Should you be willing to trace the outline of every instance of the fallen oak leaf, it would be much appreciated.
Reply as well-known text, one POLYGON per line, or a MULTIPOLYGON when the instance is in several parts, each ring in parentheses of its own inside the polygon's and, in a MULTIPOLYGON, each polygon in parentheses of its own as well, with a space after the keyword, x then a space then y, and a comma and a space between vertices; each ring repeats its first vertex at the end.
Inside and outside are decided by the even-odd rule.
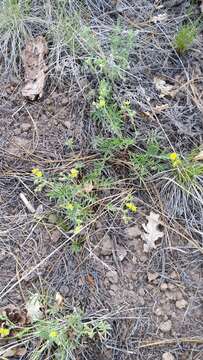
POLYGON ((168 83, 163 79, 157 76, 155 76, 154 79, 154 83, 156 88, 160 93, 160 98, 162 98, 166 96, 174 97, 176 94, 176 89, 175 91, 174 86, 168 83))
POLYGON ((149 252, 153 249, 156 249, 157 245, 156 246, 156 241, 164 236, 164 233, 158 229, 158 228, 160 224, 160 215, 155 213, 151 211, 149 216, 146 216, 148 222, 147 223, 142 225, 144 230, 145 230, 145 233, 142 233, 141 236, 144 242, 144 252, 148 253, 149 252))
POLYGON ((42 304, 40 300, 40 295, 37 293, 33 295, 27 303, 26 306, 28 320, 32 323, 43 318, 44 316, 42 309, 42 304))

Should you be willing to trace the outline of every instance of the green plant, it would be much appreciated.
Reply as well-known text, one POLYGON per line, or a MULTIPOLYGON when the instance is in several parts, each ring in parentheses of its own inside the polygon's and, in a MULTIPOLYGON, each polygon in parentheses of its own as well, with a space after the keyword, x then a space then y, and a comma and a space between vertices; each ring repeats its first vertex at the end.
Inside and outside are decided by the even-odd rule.
MULTIPOLYGON (((64 306, 59 306, 48 298, 46 300, 46 304, 43 305, 43 300, 39 297, 38 298, 41 302, 36 304, 37 307, 31 310, 37 314, 39 305, 46 310, 42 318, 41 314, 33 320, 32 318, 26 317, 26 322, 22 325, 17 324, 9 319, 9 315, 4 316, 3 321, 0 317, 0 322, 3 322, 3 327, 0 327, 1 332, 6 340, 9 335, 9 339, 13 338, 24 344, 28 343, 33 350, 30 355, 30 360, 39 360, 44 356, 48 356, 54 359, 58 359, 65 360, 72 359, 74 355, 74 351, 78 348, 82 349, 85 345, 87 339, 100 338, 100 340, 104 339, 108 334, 111 328, 108 322, 105 320, 97 318, 86 317, 84 313, 81 309, 74 309, 74 311, 68 314, 64 306)), ((0 355, 4 356, 4 351, 0 350, 0 355)), ((9 349, 9 346, 5 351, 5 356, 9 349)))
POLYGON ((180 155, 174 152, 169 154, 170 163, 177 182, 184 187, 186 186, 187 187, 192 185, 190 184, 195 184, 196 180, 198 177, 203 175, 203 165, 200 163, 193 161, 193 157, 189 154, 185 159, 181 159, 180 155))
POLYGON ((113 153, 124 150, 126 150, 129 146, 134 145, 134 140, 131 138, 116 137, 108 138, 100 137, 96 137, 94 141, 96 147, 100 152, 104 153, 106 157, 113 155, 113 153))
POLYGON ((99 82, 98 96, 97 101, 93 104, 93 108, 92 115, 95 120, 99 121, 107 126, 108 130, 119 137, 122 137, 122 132, 126 116, 132 120, 134 116, 134 112, 130 109, 130 104, 127 100, 120 106, 114 101, 113 97, 113 93, 111 84, 107 80, 103 79, 99 82))
POLYGON ((63 220, 60 217, 57 223, 59 226, 59 220, 62 227, 65 226, 65 230, 73 228, 75 233, 79 233, 82 226, 86 224, 87 220, 89 220, 94 213, 93 209, 98 200, 98 196, 97 192, 104 188, 111 186, 111 182, 110 179, 105 179, 102 175, 104 164, 95 162, 92 169, 85 174, 82 170, 82 164, 78 164, 67 173, 63 173, 53 177, 48 177, 44 175, 42 171, 36 168, 32 170, 36 187, 35 191, 41 191, 45 188, 48 197, 52 200, 56 201, 57 208, 61 212, 63 220))
POLYGON ((103 52, 101 48, 96 53, 89 55, 86 59, 86 63, 94 73, 98 74, 105 75, 106 78, 113 80, 123 77, 123 71, 129 67, 129 56, 134 44, 134 40, 135 34, 133 30, 126 30, 122 29, 121 25, 118 23, 112 30, 109 39, 109 49, 107 49, 103 52))
POLYGON ((184 25, 180 28, 175 36, 174 41, 174 46, 178 52, 183 53, 189 49, 197 37, 198 33, 198 29, 196 25, 194 24, 188 24, 184 25))
POLYGON ((161 149, 157 141, 150 139, 148 142, 146 150, 145 150, 141 153, 136 153, 136 154, 131 152, 129 153, 130 159, 133 169, 137 172, 138 176, 142 179, 147 176, 151 174, 156 173, 163 171, 166 167, 165 163, 164 165, 164 160, 166 159, 166 155, 161 149))

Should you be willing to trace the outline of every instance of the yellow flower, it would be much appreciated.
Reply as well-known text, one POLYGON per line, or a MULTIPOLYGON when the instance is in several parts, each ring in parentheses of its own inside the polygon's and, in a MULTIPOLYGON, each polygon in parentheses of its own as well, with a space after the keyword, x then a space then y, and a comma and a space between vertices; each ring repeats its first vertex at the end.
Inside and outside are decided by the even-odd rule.
POLYGON ((179 158, 178 154, 174 152, 175 153, 170 153, 169 156, 170 161, 171 160, 173 168, 174 167, 179 167, 177 166, 181 165, 181 160, 179 158))
POLYGON ((74 205, 73 204, 69 202, 69 203, 66 204, 66 209, 72 211, 74 209, 74 205))
POLYGON ((173 161, 177 160, 178 158, 178 157, 177 153, 173 152, 174 153, 170 153, 169 156, 170 160, 173 161))
POLYGON ((49 337, 52 338, 56 338, 58 336, 58 332, 56 330, 52 330, 49 334, 49 337))
POLYGON ((76 168, 72 168, 70 172, 70 177, 73 178, 77 178, 79 172, 76 168))
POLYGON ((42 177, 43 175, 42 171, 41 171, 37 168, 33 168, 32 170, 32 174, 37 177, 42 177))
POLYGON ((8 328, 0 328, 0 333, 1 337, 5 337, 9 335, 10 331, 8 328))
POLYGON ((128 209, 133 212, 136 212, 137 210, 137 206, 134 205, 134 204, 130 202, 125 204, 128 209))
POLYGON ((98 108, 104 108, 106 106, 106 102, 105 99, 101 98, 99 101, 98 108))

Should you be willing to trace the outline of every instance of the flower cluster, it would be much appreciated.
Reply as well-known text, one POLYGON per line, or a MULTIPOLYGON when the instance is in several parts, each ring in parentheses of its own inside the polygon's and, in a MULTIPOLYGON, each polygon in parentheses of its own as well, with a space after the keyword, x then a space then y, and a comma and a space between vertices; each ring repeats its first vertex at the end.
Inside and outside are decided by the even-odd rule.
POLYGON ((39 178, 43 176, 43 175, 42 171, 37 168, 33 168, 32 170, 32 174, 37 177, 39 178))
POLYGON ((137 206, 132 203, 133 202, 129 202, 125 204, 126 208, 130 210, 130 211, 135 213, 137 210, 137 206))
POLYGON ((177 167, 181 165, 181 161, 178 154, 175 152, 169 154, 169 158, 171 161, 173 167, 177 167))

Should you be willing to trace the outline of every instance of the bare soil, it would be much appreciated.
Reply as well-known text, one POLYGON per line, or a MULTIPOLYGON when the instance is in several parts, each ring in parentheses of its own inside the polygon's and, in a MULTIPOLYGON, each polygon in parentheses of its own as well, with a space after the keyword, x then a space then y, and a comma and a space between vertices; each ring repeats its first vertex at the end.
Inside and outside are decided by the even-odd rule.
MULTIPOLYGON (((202 356, 202 297, 203 293, 202 272, 202 254, 199 250, 200 236, 189 233, 183 221, 175 220, 171 221, 169 213, 165 212, 165 206, 154 184, 149 183, 144 189, 138 182, 133 184, 136 193, 135 197, 140 210, 126 226, 119 218, 104 214, 98 218, 89 229, 84 246, 79 254, 73 255, 68 238, 70 234, 58 229, 51 215, 55 204, 49 203, 45 195, 35 193, 30 169, 37 166, 47 173, 50 171, 58 173, 65 170, 73 160, 97 156, 91 148, 90 138, 101 131, 94 123, 90 124, 89 107, 86 97, 92 86, 91 80, 83 79, 79 82, 73 80, 60 88, 48 84, 43 99, 32 102, 26 101, 21 94, 22 83, 15 79, 1 84, 0 125, 0 289, 1 306, 11 304, 23 305, 31 293, 38 291, 44 294, 60 292, 71 307, 82 307, 87 314, 105 314, 112 326, 111 334, 104 343, 89 344, 82 354, 78 350, 77 359, 104 359, 125 360, 129 359, 200 360, 202 356), (161 215, 165 235, 153 252, 147 255, 143 250, 142 224, 146 222, 146 216, 152 210, 161 215), (19 195, 23 192, 36 209, 47 215, 43 224, 29 212, 19 195), (68 139, 73 139, 75 146, 73 152, 66 144, 68 139), (132 237, 129 232, 131 227, 137 225, 137 233, 132 237), (169 357, 162 357, 169 351, 169 357), (58 247, 65 243, 58 252, 58 247)), ((154 130, 164 146, 166 134, 172 144, 183 152, 201 144, 202 132, 202 96, 196 97, 202 90, 202 39, 200 35, 198 46, 180 60, 172 53, 168 57, 162 48, 152 49, 152 57, 150 53, 151 39, 147 38, 148 42, 143 51, 139 47, 137 55, 132 61, 132 75, 128 75, 125 83, 127 94, 137 112, 137 129, 139 133, 139 143, 141 147, 150 131, 154 130), (179 86, 180 90, 174 98, 167 97, 168 110, 149 118, 144 114, 151 109, 146 100, 149 95, 151 104, 156 105, 159 97, 152 83, 154 75, 158 73, 166 77, 171 83, 179 86), (192 82, 193 88, 186 83, 192 82), (184 76, 186 70, 189 77, 184 76)), ((172 1, 163 4, 181 17, 184 1, 172 8, 172 1)), ((134 16, 133 21, 143 24, 144 20, 134 16)), ((162 28, 158 28, 159 36, 163 38, 162 28)), ((118 87, 118 97, 124 89, 118 87)), ((29 353, 23 359, 29 359, 29 353)))

